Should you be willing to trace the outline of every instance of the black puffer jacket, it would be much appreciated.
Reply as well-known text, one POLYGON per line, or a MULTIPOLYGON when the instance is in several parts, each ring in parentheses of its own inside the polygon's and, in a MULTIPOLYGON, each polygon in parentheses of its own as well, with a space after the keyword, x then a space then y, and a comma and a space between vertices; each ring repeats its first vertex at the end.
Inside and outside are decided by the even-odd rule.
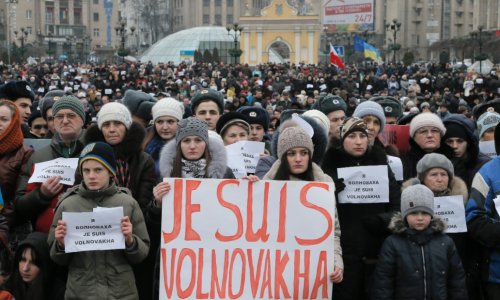
POLYGON ((446 135, 444 136, 442 148, 447 150, 442 152, 452 161, 454 168, 454 174, 464 180, 469 190, 472 184, 472 181, 475 175, 484 164, 490 160, 490 158, 484 154, 479 152, 479 141, 474 122, 462 114, 453 114, 442 121, 447 128, 451 124, 457 124, 464 130, 468 137, 467 156, 466 158, 457 158, 452 155, 451 149, 446 149, 448 147, 445 143, 446 135))
POLYGON ((344 255, 349 255, 365 259, 372 259, 377 257, 381 245, 386 236, 391 233, 386 229, 392 216, 395 212, 400 210, 400 188, 389 168, 386 155, 383 149, 379 147, 371 147, 364 156, 357 158, 351 156, 341 149, 333 147, 326 152, 322 166, 323 171, 335 180, 338 179, 337 172, 338 168, 362 166, 369 166, 384 165, 388 166, 389 188, 389 203, 359 204, 339 204, 337 199, 337 207, 340 224, 342 232, 341 242, 344 255))
MULTIPOLYGON (((420 148, 420 147, 411 137, 409 141, 411 150, 404 155, 400 156, 403 164, 403 175, 405 181, 409 179, 417 176, 416 166, 419 160, 425 155, 429 153, 420 148)), ((445 151, 443 146, 445 141, 441 140, 441 147, 432 153, 437 153, 445 155, 445 151)))
POLYGON ((468 299, 465 287, 465 274, 456 249, 452 239, 442 232, 445 227, 441 219, 433 219, 426 230, 418 231, 408 228, 400 213, 391 220, 390 229, 395 233, 387 238, 383 245, 376 268, 374 277, 373 300, 404 299, 411 299, 418 300, 422 299, 445 300, 451 300, 468 299))

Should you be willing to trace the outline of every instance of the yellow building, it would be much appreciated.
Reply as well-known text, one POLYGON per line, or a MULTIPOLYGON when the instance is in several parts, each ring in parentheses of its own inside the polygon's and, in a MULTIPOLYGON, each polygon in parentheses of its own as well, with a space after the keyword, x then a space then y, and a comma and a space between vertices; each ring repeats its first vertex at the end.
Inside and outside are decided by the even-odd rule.
POLYGON ((240 42, 243 53, 240 59, 241 63, 247 63, 251 65, 270 62, 282 62, 314 64, 318 63, 318 60, 320 35, 322 28, 319 11, 314 11, 315 7, 311 6, 309 12, 299 14, 296 8, 292 7, 284 0, 274 0, 266 7, 261 10, 260 16, 251 16, 244 11, 240 17, 240 24, 244 29, 242 33, 240 42))

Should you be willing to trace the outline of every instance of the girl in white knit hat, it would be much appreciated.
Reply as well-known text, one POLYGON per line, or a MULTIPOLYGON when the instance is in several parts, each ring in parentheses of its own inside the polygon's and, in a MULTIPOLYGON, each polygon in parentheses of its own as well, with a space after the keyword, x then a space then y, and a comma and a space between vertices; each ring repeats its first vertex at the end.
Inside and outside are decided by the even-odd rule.
POLYGON ((153 123, 154 125, 147 129, 146 135, 143 141, 143 148, 146 153, 150 154, 155 162, 156 175, 158 179, 160 179, 159 164, 160 152, 165 144, 176 136, 178 122, 182 119, 184 112, 184 106, 178 100, 168 97, 170 98, 164 98, 160 100, 154 105, 152 109, 153 123))

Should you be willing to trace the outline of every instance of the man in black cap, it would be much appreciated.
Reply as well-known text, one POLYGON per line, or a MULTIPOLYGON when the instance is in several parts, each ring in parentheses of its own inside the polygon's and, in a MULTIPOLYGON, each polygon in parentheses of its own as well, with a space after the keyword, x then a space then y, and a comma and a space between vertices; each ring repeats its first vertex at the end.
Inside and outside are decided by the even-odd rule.
POLYGON ((19 81, 10 81, 4 85, 0 86, 0 100, 6 99, 14 102, 18 108, 20 112, 20 120, 22 125, 23 135, 25 138, 30 136, 28 124, 28 120, 31 114, 31 107, 34 100, 35 96, 30 85, 27 81, 21 80, 19 81))
POLYGON ((335 135, 339 126, 342 124, 345 119, 346 115, 347 106, 344 100, 338 96, 328 95, 319 99, 312 107, 312 109, 316 109, 322 112, 327 116, 330 121, 330 127, 329 134, 330 136, 335 135))
POLYGON ((401 102, 395 98, 390 96, 380 96, 378 97, 373 97, 369 100, 376 102, 382 106, 386 119, 386 124, 397 124, 398 119, 403 115, 403 111, 402 109, 401 102))
POLYGON ((224 100, 223 95, 219 92, 215 90, 211 89, 203 89, 195 94, 191 99, 191 104, 190 106, 194 116, 199 119, 204 120, 208 123, 209 130, 215 131, 217 122, 222 114, 224 109, 224 100))

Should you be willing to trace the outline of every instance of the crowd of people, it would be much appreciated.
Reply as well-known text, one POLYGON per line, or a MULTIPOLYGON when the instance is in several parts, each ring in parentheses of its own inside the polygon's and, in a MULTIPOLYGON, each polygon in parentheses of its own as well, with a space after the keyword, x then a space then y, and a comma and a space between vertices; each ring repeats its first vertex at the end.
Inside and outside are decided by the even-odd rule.
POLYGON ((286 64, 264 64, 252 67, 246 65, 149 63, 110 65, 68 64, 0 65, 2 74, 0 90, 0 194, 3 205, 0 216, 0 299, 158 299, 162 199, 173 188, 162 178, 236 178, 228 163, 226 147, 243 139, 266 144, 254 173, 248 173, 241 180, 289 180, 333 182, 336 189, 334 244, 335 266, 330 278, 333 283, 333 299, 405 299, 410 295, 416 299, 500 299, 500 203, 500 158, 481 150, 480 142, 492 142, 500 154, 500 80, 494 68, 488 75, 432 64, 350 65, 345 71, 326 65, 286 64), (124 207, 120 227, 125 240, 125 249, 66 253, 65 246, 67 227, 62 212, 92 212, 95 207, 124 207), (389 192, 387 198, 377 203, 343 203, 337 197, 349 184, 339 173, 342 168, 382 165, 389 192), (30 181, 36 165, 59 158, 78 158, 74 185, 63 184, 60 176, 52 176, 41 182, 30 181), (459 196, 467 227, 464 232, 446 233, 446 224, 435 213, 435 206, 444 196, 459 196), (407 148, 380 138, 389 126, 407 128, 407 148), (45 146, 30 147, 33 141, 46 142, 45 146), (390 159, 399 161, 402 167, 398 172, 390 159))

